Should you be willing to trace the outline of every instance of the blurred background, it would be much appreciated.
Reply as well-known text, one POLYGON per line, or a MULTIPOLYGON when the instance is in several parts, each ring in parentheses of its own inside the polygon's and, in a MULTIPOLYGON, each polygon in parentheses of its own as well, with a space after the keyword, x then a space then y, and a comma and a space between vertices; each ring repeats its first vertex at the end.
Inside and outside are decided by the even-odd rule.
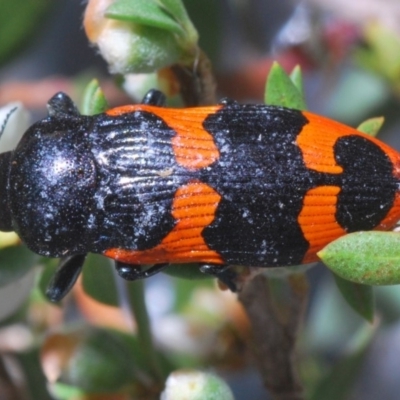
MULTIPOLYGON (((242 102, 262 103, 267 73, 275 59, 289 72, 298 64, 302 66, 306 99, 309 110, 355 126, 370 117, 384 116, 386 122, 378 138, 400 150, 400 4, 397 0, 309 1, 281 0, 185 0, 188 12, 200 35, 200 45, 212 61, 217 80, 219 98, 227 96, 242 102)), ((302 378, 311 399, 398 399, 400 386, 400 289, 395 286, 375 289, 376 317, 373 325, 368 324, 351 309, 340 295, 329 272, 321 265, 309 270, 311 294, 306 321, 300 336, 299 353, 302 378)), ((28 109, 31 123, 46 115, 46 102, 57 91, 66 91, 79 105, 84 88, 93 77, 98 79, 111 106, 134 101, 118 86, 117 80, 108 73, 106 64, 95 49, 89 44, 82 26, 85 3, 79 0, 0 0, 0 107, 19 101, 28 109)), ((60 388, 50 385, 62 381, 70 388, 79 385, 71 376, 78 370, 65 366, 83 336, 74 331, 73 340, 69 334, 71 324, 89 324, 93 327, 106 327, 130 332, 134 324, 121 307, 104 306, 78 287, 62 308, 46 303, 35 288, 40 279, 37 269, 0 288, 0 399, 44 399, 68 397, 60 388), (70 353, 62 356, 55 351, 67 342, 70 353), (55 368, 45 350, 59 355, 55 368)), ((236 399, 264 399, 268 397, 245 349, 244 343, 248 334, 247 320, 232 294, 221 292, 211 280, 188 281, 163 275, 146 281, 146 296, 157 346, 169 353, 169 361, 184 367, 213 368, 224 378, 233 391, 236 399)), ((98 331, 93 331, 94 342, 104 342, 98 331)))

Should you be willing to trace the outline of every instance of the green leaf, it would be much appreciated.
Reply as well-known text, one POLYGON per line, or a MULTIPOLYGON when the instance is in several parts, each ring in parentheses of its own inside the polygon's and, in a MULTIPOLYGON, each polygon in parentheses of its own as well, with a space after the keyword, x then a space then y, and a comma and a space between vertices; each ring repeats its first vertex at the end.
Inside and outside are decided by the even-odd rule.
POLYGON ((309 399, 312 400, 345 400, 347 399, 356 379, 359 374, 368 350, 377 329, 377 325, 369 325, 365 324, 357 333, 353 339, 350 350, 346 356, 340 360, 318 384, 309 399))
POLYGON ((120 305, 118 293, 115 282, 115 274, 113 270, 113 262, 109 259, 103 256, 96 254, 89 254, 85 262, 82 274, 83 278, 82 283, 85 293, 101 303, 113 306, 118 306, 120 305))
MULTIPOLYGON (((135 355, 132 351, 131 346, 127 345, 126 338, 114 331, 102 329, 90 329, 86 334, 84 339, 77 347, 69 360, 66 371, 64 373, 64 381, 81 389, 91 393, 110 392, 116 392, 121 390, 126 386, 133 383, 135 378, 136 366, 135 355)), ((132 342, 135 339, 131 337, 132 342)))
POLYGON ((106 15, 109 18, 132 22, 138 24, 161 29, 178 34, 183 35, 184 31, 181 26, 169 13, 165 12, 164 7, 160 7, 157 1, 153 0, 116 0, 107 8, 106 15))
POLYGON ((107 8, 106 17, 121 21, 119 23, 111 24, 104 27, 104 34, 98 44, 101 54, 107 62, 112 73, 124 74, 133 73, 151 73, 162 68, 177 64, 192 65, 199 53, 197 44, 198 40, 198 34, 181 3, 176 0, 116 0, 107 8))
POLYGON ((108 104, 103 92, 97 80, 93 79, 86 87, 83 94, 82 102, 81 111, 83 115, 93 115, 101 113, 108 109, 108 104))
POLYGON ((296 84, 292 81, 283 69, 278 63, 274 62, 273 66, 272 66, 267 79, 267 83, 265 92, 264 101, 266 104, 280 106, 302 110, 307 109, 302 94, 296 85, 299 85, 299 81, 297 76, 298 72, 294 72, 295 80, 297 80, 296 84))
POLYGON ((13 282, 21 277, 35 266, 39 258, 40 257, 29 250, 26 246, 22 245, 16 246, 11 246, 4 248, 0 250, 0 287, 8 284, 13 282))
POLYGON ((298 64, 292 71, 290 75, 290 78, 293 83, 302 96, 304 96, 303 84, 303 80, 302 75, 301 68, 298 64))
POLYGON ((374 117, 376 118, 371 118, 366 120, 359 125, 357 129, 362 132, 374 137, 377 135, 382 126, 384 122, 384 117, 374 117))
POLYGON ((171 15, 173 19, 182 22, 180 23, 185 23, 185 21, 189 20, 189 17, 184 5, 181 0, 155 0, 155 4, 156 3, 170 15, 171 15))
POLYGON ((335 279, 336 284, 341 293, 351 308, 352 308, 360 315, 368 321, 371 322, 373 321, 374 313, 374 298, 373 287, 371 286, 359 284, 343 279, 335 274, 333 274, 335 279))
POLYGON ((319 252, 318 255, 325 264, 336 274, 343 278, 357 283, 369 285, 383 285, 400 284, 400 234, 396 232, 384 232, 373 231, 369 232, 358 232, 347 235, 332 242, 319 252))

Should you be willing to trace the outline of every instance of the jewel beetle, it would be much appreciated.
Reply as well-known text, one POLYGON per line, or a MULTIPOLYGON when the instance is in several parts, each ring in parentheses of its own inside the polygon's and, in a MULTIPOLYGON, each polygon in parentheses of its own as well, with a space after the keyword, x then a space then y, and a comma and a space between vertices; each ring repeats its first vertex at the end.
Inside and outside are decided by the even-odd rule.
POLYGON ((345 125, 311 113, 274 106, 241 104, 226 99, 214 106, 180 109, 164 108, 164 95, 154 89, 146 95, 141 104, 118 107, 94 116, 82 116, 66 93, 58 93, 48 101, 48 116, 28 129, 14 150, 0 154, 0 231, 15 230, 30 249, 40 255, 62 258, 47 293, 51 300, 58 301, 70 290, 80 273, 87 253, 100 253, 114 260, 117 271, 124 279, 133 280, 153 275, 172 263, 197 263, 201 271, 217 277, 234 290, 235 286, 229 266, 234 265, 269 267, 297 265, 317 261, 316 253, 328 243, 349 232, 377 229, 388 230, 400 219, 400 155, 382 142, 345 125))

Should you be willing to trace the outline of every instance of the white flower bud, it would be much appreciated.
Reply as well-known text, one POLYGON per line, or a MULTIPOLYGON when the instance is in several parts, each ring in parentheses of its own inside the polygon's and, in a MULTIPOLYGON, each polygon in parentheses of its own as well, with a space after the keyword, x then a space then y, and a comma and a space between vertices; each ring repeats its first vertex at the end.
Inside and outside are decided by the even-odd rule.
POLYGON ((220 378, 213 374, 194 370, 182 370, 171 373, 167 379, 165 389, 161 395, 160 400, 230 400, 234 400, 233 394, 227 384, 220 378))

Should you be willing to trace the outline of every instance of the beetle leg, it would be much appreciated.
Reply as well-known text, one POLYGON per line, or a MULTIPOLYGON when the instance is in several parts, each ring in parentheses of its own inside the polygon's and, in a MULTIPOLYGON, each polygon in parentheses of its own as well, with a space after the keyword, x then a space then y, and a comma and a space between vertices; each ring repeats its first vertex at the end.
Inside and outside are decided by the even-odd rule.
POLYGON ((166 100, 166 96, 161 91, 154 89, 152 89, 147 92, 143 98, 142 103, 143 104, 157 106, 161 107, 165 105, 166 100))
POLYGON ((237 274, 229 265, 209 264, 200 264, 199 268, 201 272, 212 276, 216 278, 226 285, 232 292, 237 292, 237 286, 236 282, 237 278, 237 274))
POLYGON ((46 296, 53 302, 57 302, 61 300, 71 289, 75 283, 82 269, 86 256, 86 254, 79 254, 61 258, 56 272, 48 285, 46 292, 46 296))
POLYGON ((170 264, 168 263, 164 263, 156 264, 145 270, 143 270, 142 266, 137 264, 129 264, 116 261, 115 263, 115 267, 119 275, 126 280, 130 281, 134 281, 134 280, 147 278, 161 271, 170 264))

